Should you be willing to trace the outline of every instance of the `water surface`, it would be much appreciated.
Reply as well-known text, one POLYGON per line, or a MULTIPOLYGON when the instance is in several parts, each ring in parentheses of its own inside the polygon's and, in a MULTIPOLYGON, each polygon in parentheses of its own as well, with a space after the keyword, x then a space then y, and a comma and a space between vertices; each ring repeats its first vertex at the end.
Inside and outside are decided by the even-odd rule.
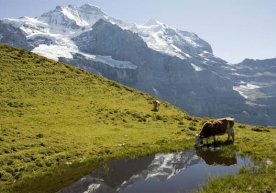
POLYGON ((239 168, 241 167, 250 165, 250 159, 247 157, 242 157, 238 156, 234 153, 226 154, 220 149, 208 148, 197 150, 193 149, 176 153, 158 154, 135 159, 124 159, 111 161, 110 163, 103 167, 98 169, 89 175, 82 178, 70 186, 62 189, 57 193, 180 193, 190 192, 197 189, 206 183, 209 177, 216 176, 223 176, 227 174, 236 174, 239 168))

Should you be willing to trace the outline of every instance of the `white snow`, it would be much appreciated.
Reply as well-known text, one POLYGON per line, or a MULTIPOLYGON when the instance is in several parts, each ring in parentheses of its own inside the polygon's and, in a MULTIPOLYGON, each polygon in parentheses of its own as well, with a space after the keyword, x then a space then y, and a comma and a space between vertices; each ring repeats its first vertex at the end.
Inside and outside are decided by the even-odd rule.
POLYGON ((191 64, 192 66, 195 71, 201 71, 204 70, 200 67, 192 63, 191 64))
POLYGON ((233 85, 233 90, 237 91, 240 95, 251 102, 257 100, 255 99, 263 98, 267 98, 272 97, 260 91, 259 89, 268 86, 266 85, 258 85, 250 83, 241 82, 240 85, 234 86, 233 85))
POLYGON ((198 47, 198 44, 194 42, 192 38, 190 37, 185 37, 181 35, 183 39, 187 41, 190 45, 194 47, 198 47))
POLYGON ((24 32, 29 35, 29 34, 34 33, 48 33, 47 26, 48 28, 48 24, 38 20, 37 18, 23 17, 22 17, 18 19, 7 19, 1 20, 5 23, 12 24, 14 27, 19 28, 24 32))
POLYGON ((256 74, 248 75, 244 74, 240 74, 236 72, 232 73, 232 75, 234 75, 244 77, 263 77, 261 76, 268 77, 276 77, 276 74, 275 73, 267 72, 257 72, 256 74))
POLYGON ((155 20, 151 20, 144 25, 138 25, 136 24, 128 29, 136 33, 147 43, 148 47, 155 50, 168 55, 175 56, 183 60, 191 57, 190 55, 184 52, 178 47, 174 44, 175 39, 174 41, 173 37, 169 36, 166 31, 169 29, 170 30, 174 30, 175 32, 175 29, 171 28, 164 24, 155 20))
POLYGON ((87 193, 96 192, 101 186, 101 184, 99 183, 93 183, 88 186, 88 190, 83 192, 83 193, 87 193))
POLYGON ((7 24, 11 24, 15 27, 18 28, 22 25, 22 21, 19 19, 5 19, 1 20, 2 22, 7 24))
POLYGON ((233 86, 233 90, 237 91, 240 95, 246 99, 250 98, 245 94, 246 92, 247 91, 243 89, 238 86, 233 86))
MULTIPOLYGON (((59 57, 63 57, 71 59, 73 58, 73 54, 79 52, 78 48, 74 43, 74 42, 69 39, 69 37, 57 34, 41 34, 39 35, 44 35, 49 38, 50 38, 55 41, 55 44, 49 45, 41 44, 37 47, 32 50, 32 52, 36 53, 43 56, 51 58, 51 59, 58 60, 59 57)), ((32 38, 32 36, 29 37, 32 38)), ((36 35, 38 34, 33 34, 36 35)))
POLYGON ((239 76, 248 77, 248 75, 240 74, 236 72, 232 73, 232 75, 239 76))
POLYGON ((80 52, 79 53, 89 59, 103 63, 104 63, 110 66, 115 68, 128 69, 137 69, 137 66, 132 63, 128 61, 121 61, 113 59, 111 56, 94 55, 84 53, 80 52))
POLYGON ((58 61, 59 56, 60 57, 63 57, 71 59, 73 58, 73 56, 69 49, 65 46, 55 45, 48 45, 42 44, 32 50, 32 52, 36 53, 45 57, 58 61))
POLYGON ((37 26, 48 27, 48 24, 39 20, 37 19, 39 18, 35 18, 27 17, 26 16, 19 19, 22 19, 20 20, 26 23, 30 24, 34 26, 37 26))
POLYGON ((240 88, 248 90, 253 90, 259 88, 260 88, 260 86, 248 83, 244 84, 246 85, 240 85, 240 88))
POLYGON ((254 75, 256 77, 267 76, 272 77, 276 77, 276 74, 275 73, 267 72, 261 72, 263 73, 259 72, 254 75))
POLYGON ((145 26, 157 26, 155 25, 161 26, 159 25, 163 26, 166 25, 152 18, 143 25, 145 26))
POLYGON ((63 37, 59 37, 61 36, 57 34, 53 34, 47 33, 49 34, 45 33, 41 33, 37 32, 39 33, 32 33, 26 37, 28 38, 26 39, 34 39, 38 37, 40 37, 51 40, 55 42, 57 42, 60 38, 64 39, 63 37))
POLYGON ((67 17, 72 20, 76 22, 76 24, 83 27, 84 26, 85 26, 89 25, 89 23, 81 19, 80 15, 79 14, 77 9, 71 6, 67 6, 69 7, 65 7, 62 9, 62 13, 67 17))
POLYGON ((0 33, 0 42, 3 37, 0 33))

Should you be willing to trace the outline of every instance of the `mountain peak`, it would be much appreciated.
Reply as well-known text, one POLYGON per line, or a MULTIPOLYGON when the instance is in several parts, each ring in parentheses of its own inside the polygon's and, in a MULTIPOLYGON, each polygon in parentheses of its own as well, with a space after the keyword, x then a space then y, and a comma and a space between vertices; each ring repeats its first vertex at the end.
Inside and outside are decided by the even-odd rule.
POLYGON ((102 10, 98 7, 91 4, 85 3, 87 4, 83 4, 81 7, 80 5, 80 9, 90 11, 95 11, 102 12, 102 10))
POLYGON ((85 4, 79 7, 71 5, 63 6, 58 6, 53 10, 43 14, 40 18, 43 22, 50 24, 52 27, 51 29, 55 32, 61 32, 65 30, 66 32, 69 28, 72 32, 72 30, 80 29, 81 27, 92 26, 98 19, 107 17, 106 16, 106 14, 102 12, 100 8, 97 7, 90 4, 85 4))
POLYGON ((53 11, 61 11, 62 9, 62 7, 60 6, 56 6, 55 10, 53 11))
POLYGON ((158 25, 162 25, 164 24, 152 18, 151 19, 147 21, 144 25, 147 26, 158 25))

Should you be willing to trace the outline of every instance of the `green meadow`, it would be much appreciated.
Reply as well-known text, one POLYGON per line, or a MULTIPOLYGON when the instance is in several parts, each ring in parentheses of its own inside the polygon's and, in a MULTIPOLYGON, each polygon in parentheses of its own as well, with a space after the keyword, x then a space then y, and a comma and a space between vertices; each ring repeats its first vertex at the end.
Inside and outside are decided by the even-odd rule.
MULTIPOLYGON (((104 164, 110 160, 125 157, 138 157, 160 152, 180 151, 194 146, 194 137, 208 118, 193 117, 164 101, 161 101, 160 112, 152 111, 154 97, 134 89, 62 63, 47 59, 38 55, 6 45, 0 43, 0 192, 7 193, 52 193, 88 174, 97 167, 104 164)), ((225 151, 234 151, 242 155, 250 155, 256 166, 251 168, 242 168, 238 175, 217 179, 211 179, 207 185, 199 191, 204 192, 276 192, 276 129, 240 124, 235 124, 236 140, 234 144, 225 145, 225 151)), ((226 140, 227 136, 218 137, 218 144, 226 140)))

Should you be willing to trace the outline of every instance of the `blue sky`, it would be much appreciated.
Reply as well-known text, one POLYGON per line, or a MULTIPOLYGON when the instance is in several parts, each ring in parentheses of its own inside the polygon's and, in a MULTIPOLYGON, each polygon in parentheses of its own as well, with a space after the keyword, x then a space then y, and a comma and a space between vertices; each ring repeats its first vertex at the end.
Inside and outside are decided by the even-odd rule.
POLYGON ((188 31, 192 31, 210 43, 216 55, 232 63, 236 63, 241 61, 246 58, 260 59, 269 58, 276 58, 276 0, 0 0, 0 18, 17 18, 21 16, 38 16, 45 12, 53 9, 58 5, 81 5, 85 3, 89 3, 98 6, 106 13, 112 16, 129 22, 141 24, 152 18, 156 19, 173 27, 188 31))

